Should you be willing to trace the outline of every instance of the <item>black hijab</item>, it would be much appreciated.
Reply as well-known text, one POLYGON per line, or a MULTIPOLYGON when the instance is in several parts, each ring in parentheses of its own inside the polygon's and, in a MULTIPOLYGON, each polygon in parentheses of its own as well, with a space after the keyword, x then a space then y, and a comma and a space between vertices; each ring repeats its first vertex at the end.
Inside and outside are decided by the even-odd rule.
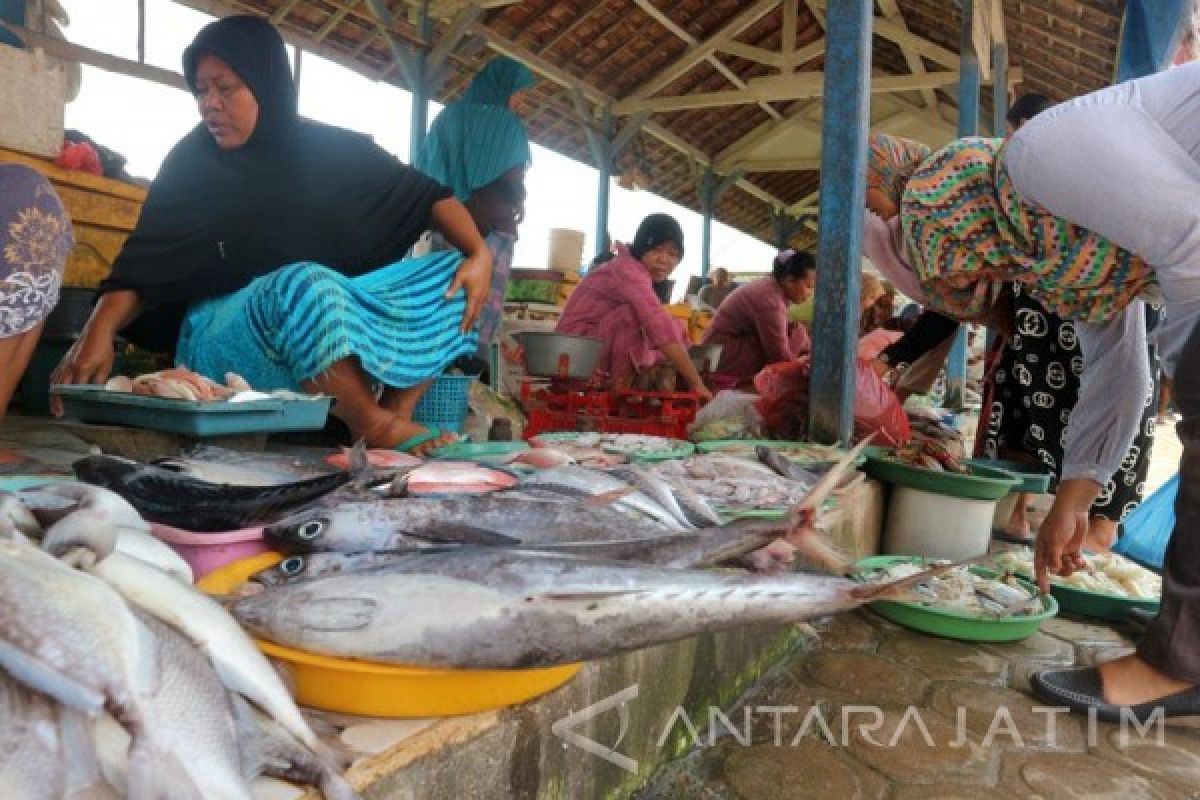
POLYGON ((365 135, 308 120, 297 115, 295 91, 283 38, 265 19, 241 14, 218 20, 203 28, 183 55, 185 78, 194 87, 196 63, 207 52, 227 63, 250 88, 259 106, 257 126, 244 146, 222 151, 202 123, 172 148, 153 183, 135 230, 126 243, 101 291, 136 289, 145 311, 124 333, 134 342, 158 350, 172 351, 188 304, 227 294, 280 267, 300 261, 314 261, 349 275, 360 275, 401 259, 429 225, 433 204, 451 195, 451 191, 397 160, 365 135))

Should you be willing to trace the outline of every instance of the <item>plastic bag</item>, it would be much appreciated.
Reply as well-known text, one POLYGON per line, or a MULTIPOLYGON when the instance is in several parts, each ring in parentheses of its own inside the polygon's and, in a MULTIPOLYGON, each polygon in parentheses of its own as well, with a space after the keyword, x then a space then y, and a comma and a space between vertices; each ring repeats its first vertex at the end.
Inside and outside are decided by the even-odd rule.
POLYGON ((1174 507, 1179 484, 1178 473, 1136 507, 1123 521, 1124 533, 1112 550, 1149 567, 1161 570, 1165 559, 1165 553, 1175 525, 1174 507))
POLYGON ((754 406, 759 398, 753 393, 725 390, 717 393, 712 400, 699 411, 693 423, 688 428, 689 437, 695 441, 709 441, 729 439, 750 439, 761 438, 765 432, 762 418, 754 406))
MULTIPOLYGON (((769 365, 754 378, 754 385, 759 394, 758 409, 773 437, 789 440, 807 440, 810 364, 808 357, 800 360, 769 365)), ((855 440, 860 440, 873 433, 877 444, 890 446, 906 443, 911 439, 911 430, 901 402, 884 379, 875 373, 868 361, 856 361, 854 431, 855 440)))

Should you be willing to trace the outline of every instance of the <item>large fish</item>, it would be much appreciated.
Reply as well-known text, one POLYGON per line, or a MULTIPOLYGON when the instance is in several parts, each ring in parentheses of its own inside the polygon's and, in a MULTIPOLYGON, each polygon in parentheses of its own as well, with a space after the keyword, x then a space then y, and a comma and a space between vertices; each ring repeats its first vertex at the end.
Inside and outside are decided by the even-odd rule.
POLYGON ((580 497, 568 502, 542 502, 501 492, 486 495, 447 499, 397 498, 299 511, 265 528, 266 542, 287 554, 327 551, 353 552, 400 549, 424 543, 498 545, 555 543, 625 539, 646 539, 669 532, 650 520, 643 521, 609 508, 589 506, 580 497))
MULTIPOLYGON (((132 798, 187 798, 200 796, 188 774, 158 738, 156 719, 146 702, 155 690, 158 679, 155 638, 133 615, 119 595, 98 579, 73 569, 30 544, 15 540, 0 542, 0 667, 26 686, 46 694, 66 706, 92 715, 106 707, 132 736, 128 796, 132 798)), ((178 586, 183 585, 164 574, 164 579, 178 586)))
MULTIPOLYGON (((580 496, 599 496, 631 488, 629 484, 603 472, 576 466, 564 466, 549 469, 539 470, 521 480, 521 487, 553 490, 580 496)), ((686 529, 687 525, 681 522, 669 511, 643 492, 635 490, 613 502, 614 507, 627 509, 633 513, 643 515, 670 529, 679 530, 686 529)))
POLYGON ((145 519, 192 531, 228 531, 271 522, 289 511, 308 504, 348 483, 366 471, 365 459, 357 458, 355 469, 277 486, 243 486, 207 482, 167 469, 114 456, 87 456, 73 465, 77 477, 82 481, 109 489, 124 497, 145 519))
POLYGON ((232 602, 233 613, 252 633, 274 642, 321 654, 382 662, 444 667, 491 669, 538 667, 594 659, 698 634, 758 623, 788 623, 852 609, 876 599, 896 595, 928 574, 881 586, 867 586, 836 577, 798 573, 772 577, 651 567, 504 548, 462 548, 456 551, 411 556, 389 572, 339 575, 264 590, 232 602))
MULTIPOLYGON (((667 567, 694 568, 713 566, 741 557, 789 533, 784 522, 755 521, 734 523, 720 528, 710 528, 694 533, 669 533, 652 538, 566 544, 523 545, 519 548, 568 555, 636 562, 667 567)), ((451 549, 445 546, 436 550, 421 545, 402 548, 356 552, 318 552, 290 555, 278 563, 251 576, 250 581, 268 586, 291 584, 332 575, 387 571, 396 565, 404 570, 405 558, 414 554, 439 552, 451 549)))

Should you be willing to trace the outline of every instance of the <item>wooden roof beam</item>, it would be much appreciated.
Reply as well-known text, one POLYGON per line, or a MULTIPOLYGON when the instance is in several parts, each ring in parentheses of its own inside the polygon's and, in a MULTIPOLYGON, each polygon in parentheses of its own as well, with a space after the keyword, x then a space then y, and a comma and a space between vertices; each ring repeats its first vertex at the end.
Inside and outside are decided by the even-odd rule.
POLYGON ((635 89, 630 96, 634 98, 645 98, 657 93, 715 53, 721 45, 731 40, 749 27, 757 22, 777 7, 781 0, 757 0, 752 5, 739 13, 712 36, 703 41, 699 41, 673 63, 635 89))
MULTIPOLYGON (((648 0, 634 0, 638 7, 658 22, 665 28, 679 38, 695 48, 700 42, 693 36, 675 23, 648 0)), ((746 88, 746 83, 712 52, 704 59, 736 87, 740 89, 746 88)), ((782 115, 770 105, 761 101, 758 105, 770 116, 774 119, 781 119, 782 115)))
POLYGON ((885 17, 875 17, 873 21, 874 33, 897 44, 902 50, 906 48, 916 55, 923 56, 950 70, 959 70, 960 60, 958 54, 910 31, 903 25, 885 17))
MULTIPOLYGON (((821 97, 824 90, 824 72, 812 71, 790 75, 764 76, 750 79, 748 89, 690 94, 673 97, 622 100, 614 106, 614 113, 627 114, 645 111, 668 113, 694 109, 718 108, 760 102, 776 102, 821 97)), ((957 71, 943 70, 922 75, 887 75, 873 77, 871 87, 872 93, 906 92, 956 85, 960 79, 957 71)), ((1010 81, 1015 84, 1020 81, 1020 70, 1011 70, 1010 81)))
MULTIPOLYGON (((918 75, 927 73, 923 57, 910 46, 900 46, 901 52, 911 72, 918 75)), ((908 30, 896 0, 877 0, 880 9, 886 19, 908 30)), ((921 91, 922 100, 926 108, 936 110, 938 103, 936 91, 931 89, 921 91)))

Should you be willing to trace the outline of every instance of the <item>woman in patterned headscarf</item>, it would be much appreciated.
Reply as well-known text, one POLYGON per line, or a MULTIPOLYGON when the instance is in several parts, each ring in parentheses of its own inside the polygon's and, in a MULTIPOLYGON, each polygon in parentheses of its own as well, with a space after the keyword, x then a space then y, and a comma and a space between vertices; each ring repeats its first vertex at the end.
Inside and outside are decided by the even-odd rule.
POLYGON ((26 166, 15 164, 0 164, 0 362, 5 366, 0 372, 0 418, 4 414, 13 392, 33 352, 46 318, 57 304, 67 257, 73 244, 71 223, 59 198, 50 184, 41 174, 26 166))

